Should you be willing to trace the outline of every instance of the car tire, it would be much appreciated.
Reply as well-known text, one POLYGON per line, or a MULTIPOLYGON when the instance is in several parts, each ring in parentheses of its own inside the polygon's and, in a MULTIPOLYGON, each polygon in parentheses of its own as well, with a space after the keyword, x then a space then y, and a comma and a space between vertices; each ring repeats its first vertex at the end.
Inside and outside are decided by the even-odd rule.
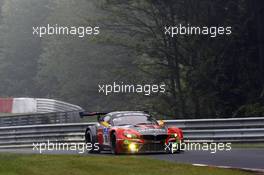
POLYGON ((182 152, 180 151, 181 149, 180 150, 180 145, 181 144, 177 143, 177 150, 173 151, 175 152, 172 151, 173 147, 173 143, 170 144, 170 149, 165 151, 168 153, 166 154, 174 154, 182 152))
POLYGON ((181 151, 180 145, 181 146, 178 142, 177 144, 177 148, 179 148, 173 153, 175 154, 176 153, 180 153, 181 151))
POLYGON ((116 155, 119 154, 117 150, 117 144, 116 133, 114 133, 116 132, 112 133, 111 138, 111 153, 116 155))
POLYGON ((85 143, 88 144, 92 144, 91 150, 87 151, 90 153, 100 153, 100 149, 99 145, 98 147, 95 146, 96 142, 95 143, 95 138, 92 134, 91 130, 87 130, 85 136, 85 143), (99 146, 99 150, 98 148, 99 146))

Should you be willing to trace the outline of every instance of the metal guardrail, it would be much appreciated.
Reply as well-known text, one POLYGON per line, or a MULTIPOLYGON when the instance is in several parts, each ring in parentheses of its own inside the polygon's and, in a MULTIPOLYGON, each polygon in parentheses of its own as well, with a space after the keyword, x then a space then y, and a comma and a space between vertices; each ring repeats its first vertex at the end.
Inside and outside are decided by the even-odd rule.
POLYGON ((23 108, 25 105, 34 106, 32 112, 34 113, 24 114, 6 114, 5 116, 1 116, 0 119, 0 127, 9 126, 35 125, 44 124, 68 123, 70 123, 80 122, 79 112, 84 110, 81 107, 68 103, 56 100, 51 99, 37 98, 14 98, 20 100, 22 106, 17 105, 16 107, 19 108, 23 108), (32 102, 28 104, 27 105, 28 101, 32 102))
POLYGON ((231 129, 238 128, 264 128, 264 117, 254 117, 250 118, 232 118, 212 119, 198 119, 178 120, 165 120, 165 122, 169 125, 173 125, 177 124, 178 127, 186 129, 210 129, 208 128, 214 129, 218 129, 216 128, 223 129, 228 129, 233 128, 231 129))
POLYGON ((185 138, 192 141, 198 141, 219 142, 264 142, 264 117, 257 117, 253 118, 236 118, 214 119, 202 119, 180 120, 166 120, 165 123, 169 126, 176 126, 183 129, 185 138))
POLYGON ((61 101, 50 99, 37 98, 36 101, 37 109, 37 113, 44 113, 57 112, 74 111, 82 111, 84 110, 80 107, 79 106, 68 103, 61 101))
MULTIPOLYGON (((264 118, 239 118, 235 119, 213 119, 191 120, 165 120, 166 125, 171 126, 176 126, 182 128, 184 132, 184 137, 186 141, 195 142, 264 142, 264 118)), ((32 147, 32 143, 45 143, 49 140, 51 142, 84 142, 84 137, 85 129, 90 125, 97 124, 95 123, 69 123, 67 124, 52 124, 44 125, 22 126, 0 127, 0 149, 13 148, 17 148, 32 147)))
POLYGON ((59 124, 45 125, 23 126, 4 127, 0 127, 0 149, 13 148, 22 148, 33 147, 33 143, 37 144, 38 143, 47 143, 48 140, 53 143, 57 142, 68 143, 80 142, 84 142, 84 134, 86 129, 88 125, 96 124, 94 123, 72 123, 70 124, 59 124))
POLYGON ((0 117, 0 127, 15 126, 34 125, 48 124, 65 123, 75 123, 80 122, 79 111, 69 111, 67 112, 52 112, 43 114, 43 113, 30 114, 14 115, 0 117))
POLYGON ((75 111, 82 111, 83 109, 79 106, 75 105, 65 102, 57 100, 41 98, 0 98, 0 112, 7 113, 14 113, 12 114, 18 113, 22 114, 23 113, 45 113, 56 112, 75 111))

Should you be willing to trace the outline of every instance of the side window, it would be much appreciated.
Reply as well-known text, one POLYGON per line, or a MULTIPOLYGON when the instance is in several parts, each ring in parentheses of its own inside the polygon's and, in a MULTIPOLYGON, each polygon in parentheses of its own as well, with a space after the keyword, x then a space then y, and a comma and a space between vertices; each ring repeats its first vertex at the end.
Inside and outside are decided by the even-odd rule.
POLYGON ((110 123, 110 118, 111 120, 110 116, 105 116, 103 120, 105 122, 110 123))
POLYGON ((110 120, 109 124, 112 126, 114 126, 113 120, 110 120))

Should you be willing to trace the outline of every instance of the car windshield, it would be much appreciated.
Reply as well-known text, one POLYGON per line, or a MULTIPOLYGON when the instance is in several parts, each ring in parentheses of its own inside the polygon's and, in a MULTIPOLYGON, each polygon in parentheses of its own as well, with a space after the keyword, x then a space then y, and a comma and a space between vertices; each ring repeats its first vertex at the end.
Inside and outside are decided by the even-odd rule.
POLYGON ((150 117, 151 116, 141 115, 131 115, 129 116, 124 116, 116 118, 113 119, 113 122, 114 126, 131 125, 148 124, 157 124, 156 120, 150 117))

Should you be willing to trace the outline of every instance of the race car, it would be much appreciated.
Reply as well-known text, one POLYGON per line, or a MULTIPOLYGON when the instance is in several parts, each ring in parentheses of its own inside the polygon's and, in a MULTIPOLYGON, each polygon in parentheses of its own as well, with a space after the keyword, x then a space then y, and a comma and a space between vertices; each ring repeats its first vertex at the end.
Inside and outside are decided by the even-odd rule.
POLYGON ((179 144, 183 141, 183 135, 182 130, 176 127, 169 127, 165 126, 163 121, 158 121, 154 118, 147 112, 141 111, 118 111, 116 112, 105 113, 95 112, 91 113, 87 112, 80 112, 80 117, 88 116, 92 116, 97 115, 98 123, 87 127, 85 134, 85 139, 86 143, 90 143, 93 145, 91 150, 88 152, 93 153, 99 153, 102 151, 110 151, 114 154, 127 153, 141 153, 158 152, 162 152, 171 153, 180 152, 180 148, 179 144))

